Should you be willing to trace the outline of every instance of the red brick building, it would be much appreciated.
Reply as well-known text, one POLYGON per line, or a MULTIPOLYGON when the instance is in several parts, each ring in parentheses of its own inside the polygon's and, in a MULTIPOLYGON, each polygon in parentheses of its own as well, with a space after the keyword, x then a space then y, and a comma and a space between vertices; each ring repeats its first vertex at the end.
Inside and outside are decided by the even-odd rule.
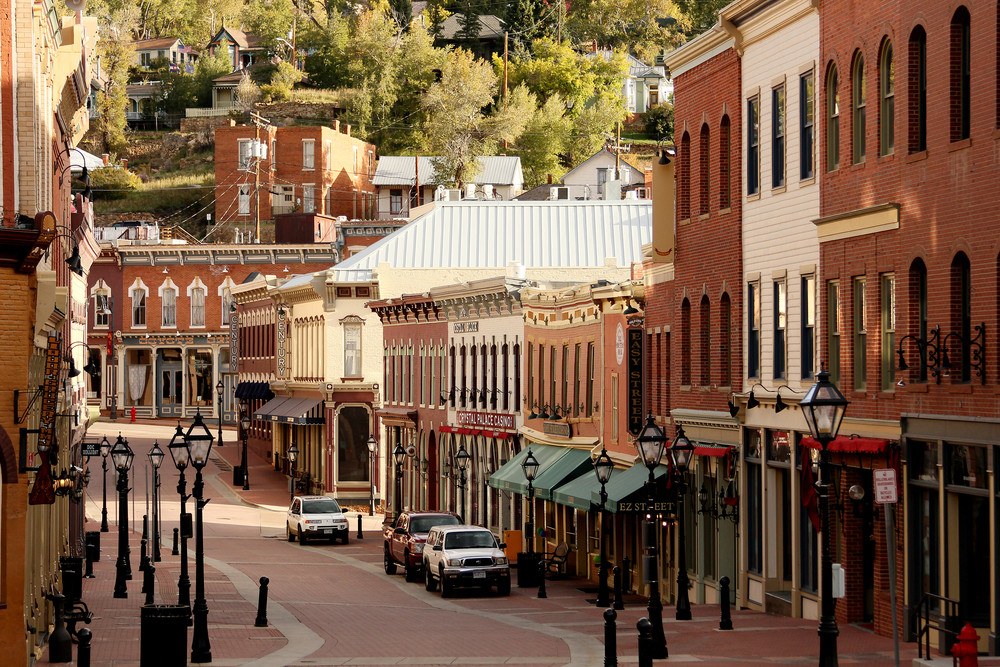
POLYGON ((307 126, 257 128, 245 125, 215 128, 216 162, 216 221, 252 225, 258 217, 264 222, 284 213, 314 213, 333 218, 341 216, 371 219, 375 212, 375 190, 371 183, 375 170, 376 146, 350 136, 351 127, 334 120, 333 127, 307 126), (254 151, 254 141, 259 141, 265 152, 254 151))

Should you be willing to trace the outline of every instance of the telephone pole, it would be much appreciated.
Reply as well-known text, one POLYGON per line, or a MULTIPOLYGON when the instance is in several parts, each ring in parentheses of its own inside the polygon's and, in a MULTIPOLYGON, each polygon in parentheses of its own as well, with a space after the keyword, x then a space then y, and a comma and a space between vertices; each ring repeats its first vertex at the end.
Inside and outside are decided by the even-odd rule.
MULTIPOLYGON (((254 238, 256 243, 260 243, 260 165, 261 161, 267 154, 267 146, 260 143, 260 131, 262 126, 270 127, 269 120, 262 117, 254 112, 250 112, 250 117, 255 126, 254 158, 255 170, 255 185, 254 189, 255 197, 255 233, 254 238)), ((273 154, 269 159, 274 160, 273 154)))

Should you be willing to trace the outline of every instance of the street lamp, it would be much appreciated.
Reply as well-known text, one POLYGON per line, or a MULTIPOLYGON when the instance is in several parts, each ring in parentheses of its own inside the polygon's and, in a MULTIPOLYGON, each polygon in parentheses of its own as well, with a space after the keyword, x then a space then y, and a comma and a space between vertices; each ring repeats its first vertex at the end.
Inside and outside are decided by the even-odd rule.
POLYGON ((102 511, 102 516, 100 532, 109 532, 109 527, 107 519, 107 459, 112 447, 106 436, 104 436, 100 444, 100 452, 102 459, 103 482, 102 511))
POLYGON ((830 459, 829 444, 836 438, 849 401, 830 380, 830 374, 822 367, 817 376, 817 381, 808 391, 800 403, 801 408, 813 438, 821 444, 819 499, 822 521, 821 582, 821 614, 818 630, 820 641, 819 667, 834 667, 838 666, 837 643, 839 632, 835 616, 835 602, 832 595, 831 526, 829 490, 830 473, 829 469, 830 459))
POLYGON ((677 598, 675 608, 675 620, 692 620, 688 591, 689 585, 686 563, 686 551, 684 525, 684 518, 681 505, 686 487, 686 475, 694 451, 694 447, 684 433, 682 427, 678 426, 677 433, 670 450, 674 486, 676 490, 677 500, 678 549, 677 598))
POLYGON ((154 445, 148 454, 153 473, 153 501, 152 512, 153 516, 152 527, 152 559, 154 563, 161 561, 160 552, 160 529, 159 525, 160 521, 159 504, 159 469, 165 454, 159 446, 158 442, 154 441, 154 445))
POLYGON ((208 501, 203 498, 204 486, 202 472, 208 461, 213 441, 212 435, 202 418, 199 409, 192 424, 183 438, 187 444, 190 462, 197 472, 192 494, 196 501, 196 594, 193 611, 194 618, 191 657, 191 662, 195 663, 212 662, 211 647, 207 625, 208 608, 204 590, 204 534, 203 511, 208 501))
POLYGON ((222 418, 223 407, 222 405, 224 388, 224 384, 220 377, 216 387, 218 402, 218 445, 222 446, 223 442, 222 433, 222 424, 223 416, 222 418))
POLYGON ((606 511, 607 493, 605 487, 609 480, 615 465, 603 446, 601 453, 594 462, 594 469, 600 484, 600 513, 601 523, 600 546, 599 579, 599 586, 596 606, 607 607, 610 601, 608 587, 606 562, 607 558, 606 549, 606 511))
POLYGON ((662 619, 662 604, 659 591, 656 528, 656 522, 652 514, 652 509, 655 498, 655 482, 654 471, 662 458, 666 442, 665 432, 655 423, 654 416, 650 413, 644 427, 636 441, 636 445, 644 465, 648 468, 647 493, 650 507, 643 525, 643 540, 647 561, 644 568, 650 589, 647 607, 648 615, 652 628, 652 640, 651 651, 653 659, 665 659, 668 654, 662 619))
POLYGON ((366 442, 369 454, 369 466, 370 488, 370 505, 369 516, 374 516, 374 463, 377 446, 377 442, 374 435, 370 435, 366 442))
POLYGON ((395 479, 396 483, 395 498, 395 515, 394 519, 398 519, 401 513, 402 477, 403 477, 402 464, 406 455, 405 451, 398 442, 396 446, 393 450, 393 456, 395 464, 395 479))
POLYGON ((459 482, 458 486, 461 490, 460 513, 463 517, 465 516, 466 494, 465 488, 466 482, 466 473, 471 457, 465 448, 464 443, 462 443, 454 458, 460 473, 459 482))
POLYGON ((134 455, 126 440, 120 434, 110 452, 113 463, 118 474, 117 483, 117 490, 119 494, 118 507, 119 511, 118 526, 119 531, 118 554, 116 565, 116 579, 113 598, 128 598, 126 582, 131 576, 127 554, 128 550, 127 521, 128 474, 134 455))
POLYGON ((528 483, 527 487, 528 509, 529 513, 528 522, 526 526, 527 538, 527 547, 529 556, 534 554, 534 514, 533 491, 533 481, 538 471, 539 463, 529 448, 527 453, 521 464, 522 470, 528 483))
POLYGON ((185 470, 189 463, 190 454, 186 443, 183 429, 179 421, 175 432, 168 446, 168 450, 175 466, 179 472, 179 478, 177 490, 180 496, 180 573, 178 583, 178 604, 190 607, 190 582, 188 574, 188 561, 187 540, 191 535, 191 522, 190 515, 186 513, 186 501, 190 496, 186 494, 186 487, 185 470))
POLYGON ((287 451, 287 457, 290 464, 290 502, 294 495, 295 487, 295 466, 299 450, 294 440, 287 451))
POLYGON ((244 405, 241 415, 240 421, 242 441, 242 450, 240 467, 242 478, 242 490, 250 490, 249 482, 247 452, 247 447, 248 435, 251 424, 249 409, 244 405))

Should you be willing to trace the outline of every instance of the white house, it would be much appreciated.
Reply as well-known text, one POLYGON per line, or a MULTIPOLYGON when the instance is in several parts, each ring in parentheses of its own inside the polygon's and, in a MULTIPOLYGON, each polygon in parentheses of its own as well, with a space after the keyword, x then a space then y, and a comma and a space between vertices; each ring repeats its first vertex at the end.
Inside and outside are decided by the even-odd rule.
POLYGON ((603 148, 598 152, 565 174, 562 181, 562 186, 566 191, 566 196, 556 188, 556 196, 552 199, 615 199, 620 198, 608 192, 605 184, 617 180, 621 182, 621 197, 647 198, 644 168, 632 154, 624 154, 617 156, 607 148, 603 148), (628 195, 634 190, 636 195, 628 195), (619 174, 616 179, 616 168, 619 174))
MULTIPOLYGON (((644 113, 650 109, 666 101, 673 90, 673 86, 667 76, 665 67, 661 65, 648 65, 629 54, 625 54, 630 66, 622 85, 622 92, 628 111, 633 114, 644 113)), ((610 62, 616 53, 610 49, 600 50, 595 49, 584 56, 592 58, 600 57, 610 62)))
POLYGON ((164 59, 169 63, 171 71, 193 74, 194 66, 199 54, 191 48, 186 46, 180 38, 167 37, 154 39, 138 40, 131 42, 134 49, 134 64, 143 69, 149 69, 154 61, 160 58, 164 59))

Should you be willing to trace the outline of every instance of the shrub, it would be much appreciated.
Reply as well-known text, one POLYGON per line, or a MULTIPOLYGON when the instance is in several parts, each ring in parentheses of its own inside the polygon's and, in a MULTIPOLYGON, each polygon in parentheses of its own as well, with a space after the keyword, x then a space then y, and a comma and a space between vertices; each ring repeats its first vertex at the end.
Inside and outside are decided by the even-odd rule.
POLYGON ((646 133, 651 138, 660 141, 664 140, 669 141, 673 139, 673 128, 674 120, 673 108, 672 104, 666 103, 654 107, 643 114, 646 133))
POLYGON ((111 166, 97 169, 90 172, 90 179, 95 199, 124 199, 128 191, 138 189, 142 184, 141 179, 133 173, 120 167, 111 166))

